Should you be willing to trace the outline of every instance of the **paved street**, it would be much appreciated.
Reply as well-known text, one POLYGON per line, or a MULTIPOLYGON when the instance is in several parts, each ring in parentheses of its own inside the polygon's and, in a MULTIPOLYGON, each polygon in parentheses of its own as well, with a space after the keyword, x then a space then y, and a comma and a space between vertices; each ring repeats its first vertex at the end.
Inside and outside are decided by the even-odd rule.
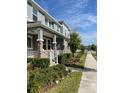
POLYGON ((86 58, 85 67, 83 71, 82 79, 81 80, 79 89, 78 93, 97 93, 97 68, 96 61, 93 57, 91 53, 88 53, 86 58))

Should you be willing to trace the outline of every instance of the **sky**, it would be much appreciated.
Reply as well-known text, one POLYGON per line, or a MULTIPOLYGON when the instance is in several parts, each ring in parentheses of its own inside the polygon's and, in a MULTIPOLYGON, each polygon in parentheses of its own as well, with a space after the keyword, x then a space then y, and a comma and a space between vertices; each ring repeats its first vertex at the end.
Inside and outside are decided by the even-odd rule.
POLYGON ((72 30, 73 31, 78 32, 82 40, 82 44, 86 45, 97 44, 97 0, 34 0, 50 14, 56 19, 59 20, 63 20, 69 25, 72 30))

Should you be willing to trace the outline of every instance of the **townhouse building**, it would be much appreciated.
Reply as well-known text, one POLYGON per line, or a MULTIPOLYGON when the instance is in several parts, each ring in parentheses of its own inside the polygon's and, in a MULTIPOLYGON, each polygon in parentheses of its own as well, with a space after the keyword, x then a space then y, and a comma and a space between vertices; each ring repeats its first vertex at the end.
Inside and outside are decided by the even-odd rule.
POLYGON ((68 47, 68 42, 70 38, 71 29, 70 28, 64 21, 58 21, 53 17, 44 9, 37 3, 33 0, 27 0, 27 57, 30 58, 40 57, 41 58, 50 58, 51 65, 53 63, 58 63, 58 55, 61 53, 66 53, 70 52, 69 45, 68 47))

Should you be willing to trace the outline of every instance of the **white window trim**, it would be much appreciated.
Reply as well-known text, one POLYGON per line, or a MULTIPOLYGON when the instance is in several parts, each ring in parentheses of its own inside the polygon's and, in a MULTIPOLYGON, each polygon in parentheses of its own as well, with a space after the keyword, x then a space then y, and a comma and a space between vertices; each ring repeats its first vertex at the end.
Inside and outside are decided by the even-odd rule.
MULTIPOLYGON (((44 38, 46 41, 46 50, 50 50, 48 48, 48 41, 49 39, 51 43, 51 39, 47 38, 44 37, 44 38)), ((50 48, 52 48, 52 45, 50 43, 50 48)))
POLYGON ((31 39, 31 47, 28 47, 27 45, 28 49, 33 49, 33 36, 26 36, 31 39))

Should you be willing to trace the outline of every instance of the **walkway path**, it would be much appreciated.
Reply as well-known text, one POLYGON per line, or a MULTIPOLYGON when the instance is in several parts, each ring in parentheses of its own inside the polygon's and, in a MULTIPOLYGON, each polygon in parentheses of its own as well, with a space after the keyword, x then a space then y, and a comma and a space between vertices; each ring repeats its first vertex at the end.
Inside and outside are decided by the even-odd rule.
POLYGON ((97 79, 96 81, 97 77, 97 70, 96 61, 93 57, 91 53, 88 53, 86 59, 85 66, 83 72, 82 78, 80 83, 80 87, 79 88, 78 93, 97 93, 97 79))

